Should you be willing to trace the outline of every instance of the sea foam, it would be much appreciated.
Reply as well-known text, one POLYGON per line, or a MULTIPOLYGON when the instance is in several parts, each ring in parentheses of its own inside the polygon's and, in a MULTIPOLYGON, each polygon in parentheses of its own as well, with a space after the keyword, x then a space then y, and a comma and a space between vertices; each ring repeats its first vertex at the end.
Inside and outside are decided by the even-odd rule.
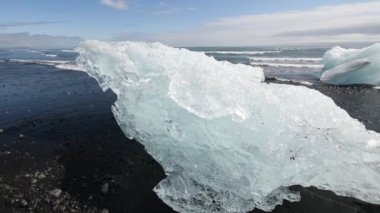
POLYGON ((312 62, 316 63, 317 62, 321 62, 322 60, 322 58, 299 58, 293 57, 295 58, 285 57, 249 57, 252 61, 263 62, 298 62, 296 63, 305 62, 312 62))
POLYGON ((324 66, 317 64, 294 64, 282 63, 278 63, 260 62, 250 62, 250 64, 254 66, 267 67, 271 67, 288 68, 307 68, 320 69, 324 66))
POLYGON ((282 52, 279 50, 269 50, 267 51, 206 51, 203 53, 212 54, 221 54, 238 55, 258 55, 273 54, 277 54, 282 52))
POLYGON ((363 124, 352 118, 328 97, 307 87, 264 83, 263 69, 245 65, 236 65, 226 62, 220 62, 211 57, 184 49, 173 48, 157 43, 137 43, 133 42, 109 43, 97 41, 86 41, 77 48, 79 55, 77 62, 92 76, 96 78, 103 90, 112 89, 118 97, 113 107, 113 112, 120 126, 126 135, 141 142, 149 153, 161 164, 167 176, 154 189, 158 196, 175 210, 182 212, 244 212, 257 208, 269 211, 284 200, 297 201, 301 198, 298 193, 290 191, 287 187, 292 185, 313 186, 323 189, 332 190, 340 195, 351 196, 373 203, 380 204, 380 134, 366 130, 363 124))
POLYGON ((75 62, 71 61, 59 60, 41 60, 23 59, 11 59, 7 60, 0 61, 1 63, 6 62, 16 63, 27 64, 36 64, 40 65, 53 66, 59 69, 68 70, 81 71, 85 71, 83 67, 78 66, 75 62))

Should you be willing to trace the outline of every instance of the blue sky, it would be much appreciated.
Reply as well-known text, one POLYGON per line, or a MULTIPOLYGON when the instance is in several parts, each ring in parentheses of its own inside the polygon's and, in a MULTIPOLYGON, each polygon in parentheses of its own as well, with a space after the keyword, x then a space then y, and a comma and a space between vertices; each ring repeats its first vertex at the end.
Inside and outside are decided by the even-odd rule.
MULTIPOLYGON (((331 34, 331 30, 339 31, 340 28, 348 34, 330 35, 330 38, 335 36, 335 40, 322 37, 323 42, 331 43, 338 42, 340 37, 342 41, 353 42, 378 41, 380 32, 373 32, 369 34, 361 31, 380 26, 380 11, 373 11, 374 7, 379 6, 379 1, 337 0, 316 0, 312 1, 298 0, 170 0, 163 1, 143 0, 67 0, 63 1, 45 0, 2 0, 0 4, 0 43, 9 42, 12 34, 22 33, 26 36, 44 35, 53 36, 58 40, 64 37, 69 37, 73 39, 128 40, 157 41, 176 46, 212 46, 291 44, 291 38, 285 40, 285 37, 297 36, 297 32, 304 35, 303 39, 297 38, 303 44, 313 43, 310 35, 305 35, 305 30, 309 33, 315 32, 319 29, 326 30, 327 34, 331 34), (349 23, 345 26, 340 26, 339 20, 345 20, 345 16, 349 19, 366 19, 360 22, 355 21, 352 26, 358 31, 351 32, 349 23), (336 20, 336 24, 332 26, 327 18, 324 23, 318 20, 319 11, 323 18, 330 15, 335 7, 337 15, 331 17, 332 21, 336 20), (299 30, 294 27, 300 17, 310 18, 309 23, 302 23, 299 30), (284 28, 278 32, 269 32, 270 26, 284 28), (277 22, 283 18, 291 20, 282 24, 277 22), (361 14, 349 9, 358 8, 361 14), (269 38, 264 42, 263 37, 269 38), (292 15, 299 13, 297 17, 292 15), (238 37, 242 34, 246 37, 238 37), (262 31, 267 33, 261 35, 262 31), (352 35, 349 39, 347 35, 352 35)), ((14 40, 15 45, 20 41, 14 40)))

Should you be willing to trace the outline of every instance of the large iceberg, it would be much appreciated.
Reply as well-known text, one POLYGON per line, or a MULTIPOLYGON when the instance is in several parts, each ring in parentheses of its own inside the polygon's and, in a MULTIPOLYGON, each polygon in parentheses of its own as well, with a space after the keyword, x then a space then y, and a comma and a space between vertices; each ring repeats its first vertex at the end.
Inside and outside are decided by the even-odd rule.
POLYGON ((376 86, 380 85, 380 43, 361 49, 346 49, 339 47, 335 47, 325 53, 323 59, 324 66, 323 68, 323 72, 320 79, 323 82, 336 85, 363 84, 371 85, 376 86))
POLYGON ((120 126, 129 138, 134 138, 143 144, 148 152, 161 164, 167 175, 154 189, 158 196, 175 210, 182 212, 244 212, 257 208, 269 211, 284 200, 297 201, 301 198, 297 192, 290 191, 287 187, 292 185, 313 186, 323 189, 332 190, 340 195, 351 196, 373 203, 380 204, 380 134, 366 130, 363 124, 351 117, 328 97, 307 87, 264 83, 263 69, 245 65, 236 65, 226 62, 217 61, 211 57, 184 49, 173 48, 157 43, 137 43, 133 42, 109 43, 97 41, 86 41, 78 47, 79 55, 77 62, 83 66, 91 76, 95 77, 104 90, 111 89, 116 93, 118 98, 113 108, 113 112, 120 126))

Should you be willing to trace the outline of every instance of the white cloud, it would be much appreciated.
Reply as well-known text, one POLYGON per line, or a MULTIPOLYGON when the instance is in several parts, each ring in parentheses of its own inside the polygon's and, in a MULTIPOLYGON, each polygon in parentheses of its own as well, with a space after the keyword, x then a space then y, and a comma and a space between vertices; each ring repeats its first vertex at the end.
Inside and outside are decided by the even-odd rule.
POLYGON ((41 48, 48 48, 46 49, 55 48, 69 48, 77 46, 81 42, 81 38, 77 37, 61 36, 37 35, 26 33, 0 33, 0 48, 13 48, 18 47, 41 48))
POLYGON ((60 22, 43 21, 31 21, 29 22, 0 22, 0 31, 1 29, 10 28, 21 27, 30 26, 45 25, 58 23, 60 22))
POLYGON ((126 10, 128 7, 127 3, 123 0, 101 0, 101 3, 107 6, 117 9, 122 10, 126 10))
MULTIPOLYGON (((225 18, 215 20, 198 27, 198 28, 182 32, 159 33, 146 35, 147 40, 155 40, 176 46, 199 46, 240 45, 300 45, 323 44, 374 42, 380 42, 380 1, 371 1, 359 3, 320 7, 310 10, 281 12, 225 18)), ((144 40, 144 35, 139 38, 144 40)), ((127 35, 124 39, 128 39, 127 35)))

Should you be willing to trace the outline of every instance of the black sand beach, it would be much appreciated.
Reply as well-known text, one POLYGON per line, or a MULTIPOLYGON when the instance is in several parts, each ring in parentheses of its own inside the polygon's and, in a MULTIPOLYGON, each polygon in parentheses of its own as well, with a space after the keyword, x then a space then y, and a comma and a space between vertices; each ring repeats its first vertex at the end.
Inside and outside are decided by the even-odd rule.
MULTIPOLYGON (((111 107, 116 98, 112 91, 102 92, 96 81, 83 72, 63 70, 41 65, 27 65, 23 66, 13 63, 1 63, 0 69, 0 212, 168 212, 172 212, 171 208, 162 202, 151 189, 165 176, 161 166, 149 156, 138 142, 126 138, 113 117, 111 107)), ((367 128, 380 132, 380 90, 364 87, 338 87, 322 85, 313 85, 312 87, 333 98, 336 103, 365 124, 367 128)), ((311 213, 315 212, 348 213, 380 212, 380 206, 368 204, 355 199, 337 196, 332 192, 296 186, 294 188, 301 191, 302 199, 299 203, 285 202, 283 206, 278 206, 273 212, 300 212, 311 213)), ((252 212, 262 212, 257 210, 252 212)))

